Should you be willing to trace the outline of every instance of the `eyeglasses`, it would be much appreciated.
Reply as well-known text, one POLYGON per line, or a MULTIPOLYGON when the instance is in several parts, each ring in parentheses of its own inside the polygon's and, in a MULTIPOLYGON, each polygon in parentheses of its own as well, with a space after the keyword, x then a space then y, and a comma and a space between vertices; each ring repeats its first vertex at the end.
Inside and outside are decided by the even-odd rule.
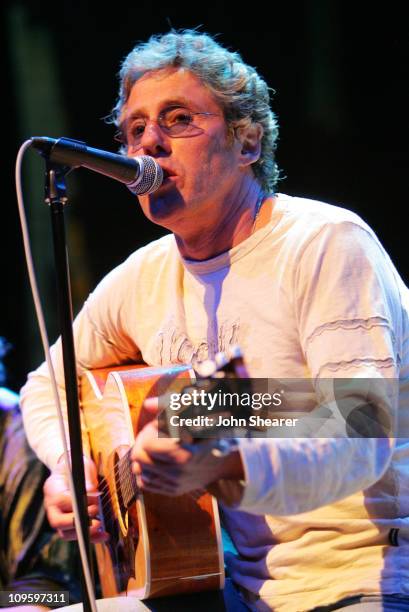
POLYGON ((179 107, 171 107, 162 111, 158 116, 157 120, 149 120, 142 117, 134 119, 130 124, 117 132, 114 138, 123 145, 134 151, 141 147, 141 142, 147 125, 149 121, 157 124, 163 132, 172 138, 186 138, 198 135, 203 133, 203 129, 197 123, 196 117, 221 116, 217 114, 208 112, 193 112, 185 108, 179 107))

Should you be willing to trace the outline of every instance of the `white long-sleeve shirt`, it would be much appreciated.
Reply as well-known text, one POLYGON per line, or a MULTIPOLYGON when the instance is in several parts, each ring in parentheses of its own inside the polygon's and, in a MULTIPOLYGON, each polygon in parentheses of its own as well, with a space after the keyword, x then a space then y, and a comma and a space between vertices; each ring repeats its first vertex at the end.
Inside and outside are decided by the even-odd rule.
MULTIPOLYGON (((409 294, 372 230, 354 213, 322 203, 279 195, 269 224, 226 253, 202 262, 183 261, 171 234, 138 250, 103 280, 89 298, 75 322, 75 344, 79 370, 117 364, 142 358, 149 365, 165 365, 200 360, 236 344, 241 345, 251 377, 311 380, 311 398, 315 392, 330 405, 328 379, 360 379, 385 381, 385 385, 363 384, 362 398, 384 411, 389 424, 390 436, 366 439, 342 437, 242 439, 239 444, 246 475, 243 498, 235 510, 224 508, 224 518, 240 556, 227 559, 233 577, 246 591, 256 610, 300 611, 335 601, 349 595, 378 592, 409 593, 409 555, 401 553, 409 520, 409 443, 404 437, 408 432, 409 401, 409 294), (399 529, 400 547, 390 545, 389 538, 393 529, 399 529), (399 383, 399 398, 388 390, 399 383)), ((22 392, 23 413, 29 441, 42 460, 53 468, 62 451, 46 365, 33 372, 22 392)), ((64 386, 59 342, 53 349, 59 385, 64 386)))

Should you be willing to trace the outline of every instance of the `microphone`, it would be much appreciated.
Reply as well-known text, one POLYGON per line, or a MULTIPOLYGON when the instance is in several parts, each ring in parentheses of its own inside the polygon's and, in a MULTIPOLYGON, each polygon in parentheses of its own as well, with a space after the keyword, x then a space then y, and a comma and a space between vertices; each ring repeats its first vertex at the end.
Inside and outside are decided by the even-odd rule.
POLYGON ((87 146, 86 143, 66 138, 55 139, 47 137, 31 137, 32 146, 38 150, 41 155, 51 162, 72 168, 85 167, 126 184, 133 194, 142 195, 154 192, 159 188, 163 181, 163 170, 151 156, 128 157, 87 146))

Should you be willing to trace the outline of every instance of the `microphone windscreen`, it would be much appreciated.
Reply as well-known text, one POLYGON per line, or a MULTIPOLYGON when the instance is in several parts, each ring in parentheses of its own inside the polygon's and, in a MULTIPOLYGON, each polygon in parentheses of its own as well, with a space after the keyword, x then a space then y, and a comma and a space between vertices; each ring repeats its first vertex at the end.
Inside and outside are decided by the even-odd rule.
POLYGON ((131 183, 126 185, 134 195, 143 195, 151 193, 157 190, 161 186, 164 177, 162 168, 151 156, 140 156, 134 158, 140 165, 140 172, 138 178, 131 183))

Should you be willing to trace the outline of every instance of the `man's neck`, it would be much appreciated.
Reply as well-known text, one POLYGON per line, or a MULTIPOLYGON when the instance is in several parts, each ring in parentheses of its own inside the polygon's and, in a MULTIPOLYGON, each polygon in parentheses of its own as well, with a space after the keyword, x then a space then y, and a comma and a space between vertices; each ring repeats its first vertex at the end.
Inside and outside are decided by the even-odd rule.
POLYGON ((192 228, 182 234, 174 232, 178 248, 181 254, 185 259, 201 261, 215 257, 229 250, 247 239, 253 233, 257 222, 257 230, 261 228, 258 212, 266 197, 258 183, 252 182, 247 188, 240 193, 235 198, 223 203, 218 214, 217 221, 210 219, 203 219, 192 228))

